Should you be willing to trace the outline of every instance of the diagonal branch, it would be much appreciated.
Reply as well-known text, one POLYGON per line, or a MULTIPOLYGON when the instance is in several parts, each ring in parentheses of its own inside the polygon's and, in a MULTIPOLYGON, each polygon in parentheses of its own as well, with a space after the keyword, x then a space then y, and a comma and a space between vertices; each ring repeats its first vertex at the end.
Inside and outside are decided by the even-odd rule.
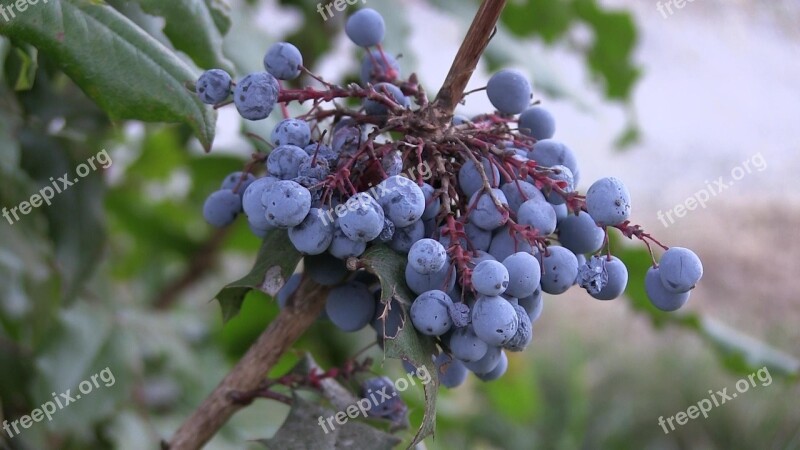
POLYGON ((484 0, 475 16, 471 25, 446 78, 433 104, 435 108, 449 119, 463 96, 465 88, 477 66, 479 60, 489 43, 500 15, 506 4, 507 0, 484 0))
POLYGON ((255 390, 283 353, 312 325, 323 309, 328 288, 318 285, 306 277, 288 304, 272 322, 236 365, 177 431, 169 444, 162 444, 162 448, 172 450, 198 449, 208 442, 233 414, 244 406, 229 399, 229 393, 255 390))

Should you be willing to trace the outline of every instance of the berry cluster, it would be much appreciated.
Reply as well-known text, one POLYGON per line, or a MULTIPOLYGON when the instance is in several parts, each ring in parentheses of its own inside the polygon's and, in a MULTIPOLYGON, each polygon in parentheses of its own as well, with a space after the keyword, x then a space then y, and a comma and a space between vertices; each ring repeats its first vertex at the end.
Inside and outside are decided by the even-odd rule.
MULTIPOLYGON (((304 254, 304 273, 319 284, 331 286, 324 315, 342 330, 352 332, 372 324, 381 342, 397 334, 408 318, 418 332, 435 339, 442 351, 434 356, 442 384, 451 388, 463 383, 469 370, 485 381, 499 378, 507 369, 506 351, 522 351, 532 339, 532 324, 542 312, 542 294, 559 295, 577 284, 599 301, 618 298, 627 287, 628 269, 608 248, 608 229, 618 229, 623 235, 666 250, 659 266, 654 263, 645 281, 653 305, 668 312, 683 306, 703 272, 698 256, 686 249, 665 247, 629 220, 631 201, 627 187, 615 177, 594 181, 584 197, 575 190, 581 176, 575 152, 554 138, 555 120, 545 108, 531 104, 532 88, 525 75, 513 69, 494 73, 484 90, 496 111, 470 118, 439 111, 413 76, 401 79, 399 63, 380 46, 386 29, 379 13, 364 8, 350 17, 345 30, 353 42, 367 50, 361 65, 361 85, 334 86, 302 66, 302 54, 288 42, 270 47, 264 59, 265 72, 247 75, 234 86, 226 73, 217 69, 204 73, 195 86, 202 101, 220 106, 232 100, 244 119, 257 120, 267 117, 278 103, 286 117, 274 129, 268 141, 273 148, 267 157, 256 155, 246 171, 231 174, 206 202, 203 213, 209 223, 220 228, 229 224, 243 211, 255 235, 262 236, 274 228, 286 229, 293 245, 304 254), (404 281, 417 296, 409 308, 395 300, 383 306, 377 279, 364 271, 349 272, 345 260, 361 256, 369 246, 381 244, 408 256, 404 281), (285 89, 278 80, 293 80, 303 72, 318 82, 320 88, 285 89), (313 103, 305 114, 289 119, 285 105, 292 101, 313 103), (359 100, 362 106, 353 110, 335 102, 339 99, 359 100), (266 176, 256 179, 250 172, 265 162, 266 176)), ((299 284, 299 276, 292 277, 277 298, 283 303, 299 284)))

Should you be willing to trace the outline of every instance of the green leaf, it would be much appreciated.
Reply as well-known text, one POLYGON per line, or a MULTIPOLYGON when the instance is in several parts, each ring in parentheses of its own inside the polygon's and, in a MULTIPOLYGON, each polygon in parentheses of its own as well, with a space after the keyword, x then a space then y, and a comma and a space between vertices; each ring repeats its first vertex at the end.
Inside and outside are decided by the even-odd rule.
MULTIPOLYGON (((413 440, 412 446, 420 442, 426 437, 433 434, 435 429, 437 391, 439 382, 437 371, 430 357, 437 352, 433 339, 419 334, 413 326, 404 326, 394 338, 387 337, 385 344, 385 353, 387 357, 403 359, 408 361, 418 368, 423 366, 431 376, 431 382, 424 384, 425 406, 423 421, 413 440)), ((415 297, 405 283, 405 274, 406 258, 385 246, 381 245, 370 248, 360 259, 367 269, 379 277, 382 290, 381 301, 385 304, 393 299, 401 303, 407 311, 415 297)))
POLYGON ((320 418, 334 417, 338 412, 309 402, 295 395, 293 399, 292 407, 282 426, 272 438, 257 441, 269 449, 280 450, 304 450, 308 449, 323 450, 332 450, 349 448, 356 449, 390 450, 400 443, 400 439, 363 423, 350 419, 342 425, 333 420, 335 427, 326 431, 319 423, 320 418))
POLYGON ((17 74, 10 79, 13 83, 13 89, 16 91, 23 91, 31 89, 33 87, 38 66, 38 53, 36 48, 29 45, 22 45, 13 47, 12 56, 6 64, 13 62, 13 70, 17 74))
POLYGON ((633 65, 632 59, 637 40, 637 29, 630 13, 617 11, 608 11, 601 9, 595 0, 576 0, 576 14, 582 19, 593 29, 594 41, 587 54, 587 61, 592 72, 604 80, 607 98, 623 100, 629 97, 633 87, 641 73, 638 67, 633 65))
POLYGON ((593 42, 582 51, 592 74, 603 82, 606 97, 616 100, 628 100, 641 71, 633 62, 633 54, 638 38, 638 32, 632 15, 628 12, 604 9, 594 0, 523 0, 509 3, 501 17, 502 23, 513 33, 518 36, 540 36, 546 43, 551 44, 567 38, 567 32, 577 23, 582 22, 592 30, 593 42))
POLYGON ((60 432, 86 432, 91 429, 93 423, 111 414, 119 403, 129 397, 133 374, 131 370, 135 365, 130 335, 124 327, 116 326, 113 311, 99 304, 77 303, 73 308, 61 311, 58 321, 51 329, 47 339, 35 358, 36 375, 33 381, 32 393, 37 406, 53 399, 52 392, 61 393, 70 390, 75 399, 68 410, 55 413, 49 427, 60 432))
POLYGON ((524 2, 516 1, 509 2, 503 12, 501 19, 511 32, 519 36, 528 36, 535 33, 540 36, 548 43, 552 43, 567 32, 574 17, 571 5, 567 2, 547 0, 529 0, 524 2))
POLYGON ((276 229, 269 232, 263 241, 255 263, 251 271, 244 277, 227 285, 216 295, 216 299, 220 302, 225 322, 236 316, 240 310, 247 293, 255 289, 263 291, 272 296, 276 295, 279 290, 295 270, 302 256, 291 243, 285 230, 276 229))
POLYGON ((197 74, 176 55, 111 7, 91 0, 61 0, 29 9, 11 22, 0 21, 0 33, 30 44, 51 59, 115 120, 130 119, 157 122, 178 122, 188 124, 206 149, 210 148, 214 137, 215 113, 187 91, 183 83, 196 79, 197 74))
MULTIPOLYGON (((218 27, 207 0, 137 0, 145 13, 165 18, 166 23, 164 32, 176 49, 185 52, 199 66, 207 69, 214 68, 220 68, 230 72, 234 71, 232 65, 224 56, 222 50, 223 36, 218 27)), ((213 14, 221 14, 220 9, 213 14)))
MULTIPOLYGON (((62 276, 62 297, 66 303, 75 298, 83 287, 84 282, 90 277, 100 260, 105 241, 106 232, 102 207, 106 186, 100 173, 83 161, 73 159, 68 147, 58 140, 27 129, 22 135, 22 168, 38 183, 33 191, 25 194, 45 196, 48 188, 52 196, 51 204, 44 203, 38 208, 32 208, 30 215, 20 216, 20 226, 24 226, 40 214, 47 218, 49 236, 55 247, 58 273, 62 276), (90 172, 81 178, 75 170, 82 165, 90 172), (61 178, 66 179, 71 185, 65 186, 61 178)), ((26 201, 32 201, 30 196, 26 201)), ((96 168, 102 167, 97 163, 96 168)))
POLYGON ((226 35, 230 29, 232 23, 230 15, 231 9, 229 4, 224 0, 205 0, 207 6, 212 16, 216 27, 222 35, 226 35))

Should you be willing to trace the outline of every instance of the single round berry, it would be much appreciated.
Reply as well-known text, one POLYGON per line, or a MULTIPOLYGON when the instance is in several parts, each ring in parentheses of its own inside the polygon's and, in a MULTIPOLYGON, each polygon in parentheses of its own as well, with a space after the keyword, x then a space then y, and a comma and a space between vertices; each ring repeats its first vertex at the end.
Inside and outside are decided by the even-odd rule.
POLYGON ((613 226, 618 225, 627 220, 630 215, 631 209, 631 204, 630 195, 626 187, 619 179, 612 177, 607 177, 599 180, 592 184, 588 190, 586 196, 586 206, 589 213, 600 226, 613 226))
POLYGON ((343 331, 350 332, 358 331, 370 323, 375 313, 375 300, 366 285, 358 282, 350 282, 343 285, 338 286, 332 289, 329 293, 326 300, 325 310, 331 322, 343 331))
POLYGON ((451 328, 452 324, 449 311, 453 303, 451 298, 444 292, 440 290, 430 290, 419 295, 412 304, 410 310, 410 317, 413 325, 420 333, 431 336, 441 336, 451 328))
POLYGON ((365 8, 359 10, 348 18, 345 27, 345 31, 348 37, 357 45, 361 47, 369 47, 378 45, 382 42, 385 34, 385 23, 383 18, 380 13, 370 8, 365 8))
POLYGON ((311 210, 311 196, 308 190, 294 181, 286 180, 281 180, 273 183, 267 186, 262 195, 262 203, 265 207, 265 216, 268 223, 272 226, 280 228, 288 228, 301 224, 311 210))
POLYGON ((230 75, 222 69, 212 69, 203 73, 197 81, 195 91, 201 101, 206 104, 217 104, 226 100, 230 96, 232 81, 230 75))
POLYGON ((279 42, 272 45, 265 54, 263 62, 266 71, 275 77, 282 80, 291 80, 299 77, 303 63, 303 58, 298 48, 292 44, 285 42, 279 42))
POLYGON ((520 113, 526 109, 531 101, 532 91, 530 83, 522 72, 510 69, 504 69, 494 74, 490 79, 487 85, 487 94, 493 106, 499 111, 506 114, 516 114, 520 113))
POLYGON ((519 126, 520 132, 537 140, 550 139, 555 133, 555 121, 552 115, 545 109, 538 106, 534 106, 521 113, 519 119, 519 126))
POLYGON ((270 141, 274 146, 292 145, 304 148, 310 144, 310 129, 308 123, 304 120, 290 118, 283 120, 276 125, 271 134, 270 141))
POLYGON ((509 284, 509 272, 503 264, 497 261, 485 260, 476 265, 472 272, 471 279, 472 286, 478 294, 489 296, 497 296, 505 292, 509 284))
POLYGON ((667 290, 674 293, 680 293, 687 292, 694 288, 696 284, 701 278, 703 274, 703 267, 699 258, 695 253, 688 249, 680 247, 671 247, 663 254, 659 263, 659 271, 662 282, 667 290))
POLYGON ((242 201, 239 195, 228 189, 223 189, 214 192, 206 199, 203 209, 203 215, 206 221, 214 227, 221 228, 231 224, 241 210, 242 206, 242 201))
POLYGON ((502 297, 496 296, 480 296, 472 309, 472 323, 475 334, 490 346, 500 346, 506 343, 515 335, 518 324, 517 313, 512 304, 502 297))
POLYGON ((307 255, 317 255, 326 251, 333 240, 334 226, 325 216, 323 210, 315 208, 311 208, 307 216, 300 224, 289 228, 288 233, 290 240, 296 249, 300 252, 307 255))
POLYGON ((511 255, 502 261, 503 266, 505 266, 509 275, 509 283, 505 293, 517 298, 531 297, 538 287, 541 280, 541 268, 538 260, 529 253, 518 252, 511 255))
POLYGON ((548 249, 549 254, 543 256, 541 265, 543 270, 541 285, 544 292, 554 295, 562 294, 568 290, 573 285, 578 273, 578 261, 574 253, 564 247, 556 246, 549 246, 548 249))
POLYGON ((429 274, 440 271, 447 262, 447 254, 445 248, 436 240, 426 238, 418 241, 412 245, 408 255, 408 264, 416 271, 421 274, 429 274))
POLYGON ((240 115, 244 118, 252 121, 261 120, 267 118, 273 110, 278 98, 280 88, 278 83, 274 76, 266 72, 261 72, 248 75, 241 80, 237 84, 234 90, 234 103, 240 115))

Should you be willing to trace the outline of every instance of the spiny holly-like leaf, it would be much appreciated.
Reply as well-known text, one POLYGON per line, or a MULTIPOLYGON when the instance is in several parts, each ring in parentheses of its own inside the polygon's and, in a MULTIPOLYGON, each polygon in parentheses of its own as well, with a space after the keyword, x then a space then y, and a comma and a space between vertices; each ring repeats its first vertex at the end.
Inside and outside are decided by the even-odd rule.
POLYGON ((135 119, 154 122, 178 122, 188 124, 207 150, 214 139, 215 113, 187 91, 183 83, 195 79, 198 75, 176 55, 121 14, 114 9, 100 2, 85 0, 61 0, 29 8, 10 22, 0 21, 0 34, 32 45, 54 62, 114 119, 135 119))
POLYGON ((767 344, 737 331, 717 321, 692 312, 678 312, 668 313, 657 310, 648 300, 644 285, 645 274, 652 263, 649 253, 645 249, 633 248, 616 248, 612 252, 625 263, 629 272, 629 282, 626 291, 626 296, 636 310, 647 315, 655 326, 677 325, 695 332, 715 348, 724 365, 733 372, 745 375, 765 366, 773 373, 782 375, 792 379, 800 378, 800 361, 788 354, 772 347, 767 344))
POLYGON ((285 230, 276 229, 269 232, 263 241, 255 263, 251 271, 244 277, 227 285, 217 294, 216 299, 220 302, 225 322, 236 316, 240 310, 246 294, 254 289, 261 290, 274 297, 297 266, 302 256, 291 243, 285 230))
MULTIPOLYGON (((433 434, 435 429, 436 404, 438 384, 438 375, 430 356, 436 351, 433 339, 422 335, 416 331, 412 325, 408 324, 399 331, 397 336, 393 338, 387 337, 385 344, 386 356, 406 360, 418 368, 424 366, 431 376, 431 382, 424 385, 425 401, 425 411, 422 423, 414 438, 412 446, 420 442, 426 437, 433 434)), ((380 279, 382 291, 381 301, 385 304, 393 298, 400 303, 407 309, 415 297, 405 283, 405 274, 406 258, 385 246, 376 246, 369 249, 360 259, 367 269, 376 274, 380 279)))
POLYGON ((164 32, 174 47, 190 56, 197 65, 206 69, 219 68, 232 72, 232 65, 224 56, 222 51, 223 35, 218 28, 209 5, 206 0, 138 0, 144 12, 165 18, 166 23, 164 32))
POLYGON ((305 450, 309 449, 324 450, 357 449, 390 450, 400 443, 400 439, 349 417, 343 425, 333 421, 335 427, 331 429, 330 425, 325 422, 325 430, 318 420, 336 416, 337 412, 309 402, 295 395, 293 401, 291 410, 281 427, 272 438, 258 441, 268 449, 281 450, 305 450))

